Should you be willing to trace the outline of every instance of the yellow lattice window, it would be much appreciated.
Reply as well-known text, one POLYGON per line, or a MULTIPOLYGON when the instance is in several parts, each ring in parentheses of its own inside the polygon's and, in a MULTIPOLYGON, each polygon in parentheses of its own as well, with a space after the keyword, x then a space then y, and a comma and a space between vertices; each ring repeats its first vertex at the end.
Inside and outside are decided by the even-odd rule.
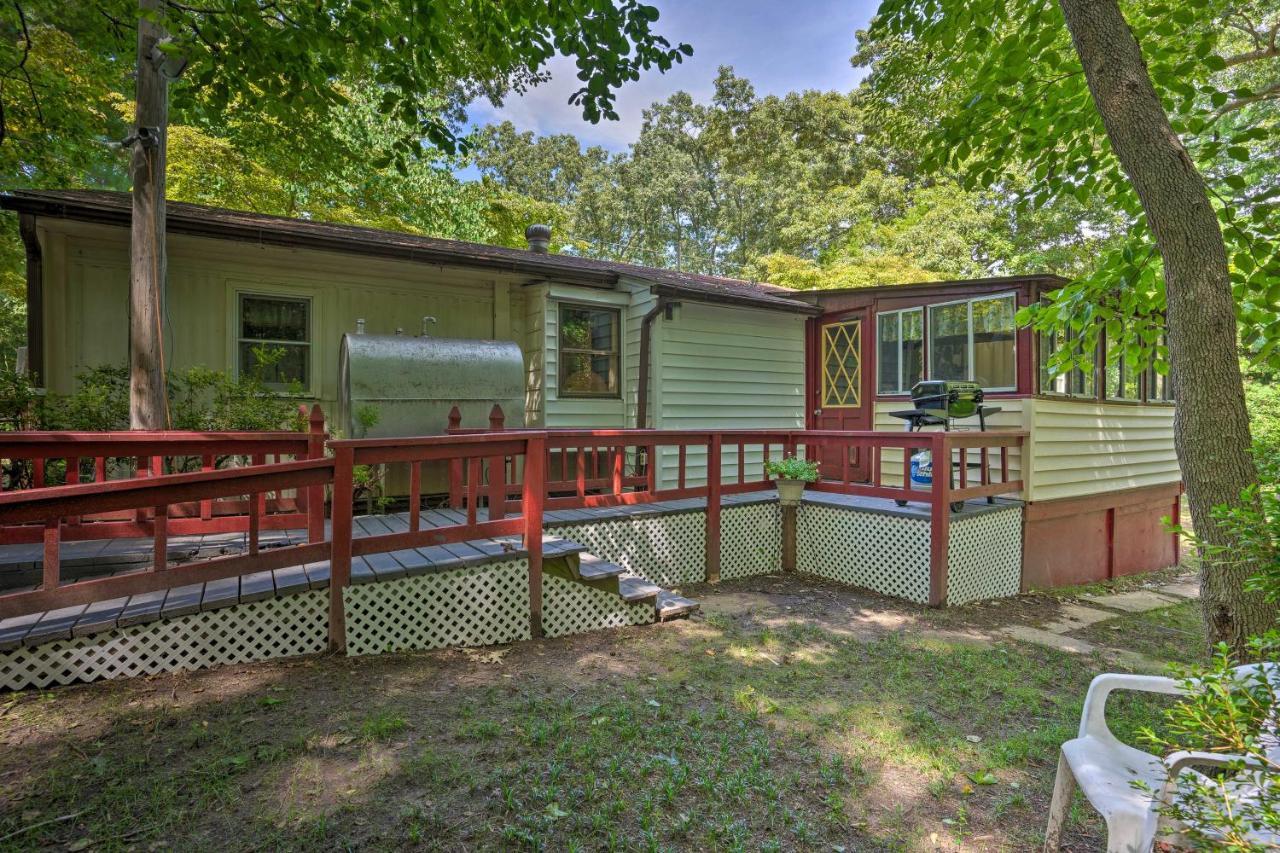
POLYGON ((822 361, 823 369, 822 396, 824 408, 859 408, 861 401, 861 320, 853 320, 840 323, 829 324, 822 327, 822 361))

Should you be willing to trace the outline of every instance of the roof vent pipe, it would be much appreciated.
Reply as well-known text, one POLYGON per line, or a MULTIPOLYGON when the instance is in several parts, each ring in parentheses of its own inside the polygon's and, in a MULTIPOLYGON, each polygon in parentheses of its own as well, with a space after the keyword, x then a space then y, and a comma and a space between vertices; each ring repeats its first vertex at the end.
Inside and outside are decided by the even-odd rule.
POLYGON ((551 236, 551 230, 550 226, 543 224, 532 224, 525 230, 525 235, 530 251, 541 254, 548 254, 551 236))

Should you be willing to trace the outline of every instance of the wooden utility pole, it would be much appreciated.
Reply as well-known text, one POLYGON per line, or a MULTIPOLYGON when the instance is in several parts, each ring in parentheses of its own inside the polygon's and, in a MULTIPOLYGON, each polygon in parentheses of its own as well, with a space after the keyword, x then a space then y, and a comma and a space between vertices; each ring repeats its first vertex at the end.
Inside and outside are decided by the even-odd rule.
POLYGON ((132 187, 132 222, 130 268, 130 427, 136 430, 166 428, 168 419, 163 344, 164 306, 166 273, 165 228, 165 148, 167 125, 167 81, 154 64, 151 56, 157 43, 165 34, 159 24, 145 17, 160 14, 161 0, 139 0, 140 14, 137 41, 136 120, 131 139, 130 175, 132 187))

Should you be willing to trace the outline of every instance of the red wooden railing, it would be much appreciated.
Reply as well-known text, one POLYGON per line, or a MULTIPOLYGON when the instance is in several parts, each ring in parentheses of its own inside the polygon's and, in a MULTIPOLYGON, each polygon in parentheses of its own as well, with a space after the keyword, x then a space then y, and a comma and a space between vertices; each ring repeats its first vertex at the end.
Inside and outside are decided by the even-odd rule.
MULTIPOLYGON (((44 487, 0 494, 0 530, 35 530, 45 548, 40 588, 0 595, 0 618, 330 559, 330 643, 336 650, 346 646, 342 591, 350 582, 352 558, 364 555, 499 536, 521 535, 528 554, 531 632, 541 635, 542 526, 544 508, 608 506, 690 497, 706 498, 707 580, 719 580, 721 496, 769 487, 763 464, 775 454, 849 455, 855 451, 871 463, 867 482, 853 482, 848 467, 812 486, 817 490, 927 503, 932 521, 931 597, 936 605, 945 601, 950 502, 1020 492, 1023 481, 1009 479, 1011 450, 1021 447, 1026 433, 852 433, 803 431, 501 430, 461 435, 331 441, 332 458, 318 458, 324 436, 314 429, 305 437, 307 459, 269 464, 259 461, 280 437, 263 438, 252 466, 44 487), (243 501, 247 554, 171 566, 166 555, 172 509, 234 499, 243 501), (87 529, 109 538, 145 531, 154 539, 154 564, 141 572, 64 584, 60 572, 60 543, 87 529), (411 494, 407 530, 358 538, 353 535, 354 469, 357 465, 408 464, 411 494), (258 536, 269 520, 299 518, 297 513, 266 514, 263 496, 288 490, 306 496, 308 543, 261 550, 258 536), (422 529, 422 468, 442 463, 450 473, 450 502, 466 515, 458 524, 422 529), (939 473, 955 462, 957 478, 935 476, 928 492, 909 489, 909 455, 921 447, 931 449, 939 473), (886 482, 882 461, 886 448, 902 452, 902 484, 886 482), (322 496, 325 485, 333 486, 332 533, 325 537, 322 496), (104 522, 84 519, 145 512, 150 521, 104 522), (566 456, 574 463, 573 476, 548 470, 552 459, 562 465, 566 456)), ((78 455, 108 455, 128 446, 130 455, 195 454, 193 437, 142 435, 76 444, 78 455)), ((30 438, 27 458, 51 458, 56 447, 30 438)), ((199 455, 241 451, 245 444, 207 442, 199 455)))
MULTIPOLYGON (((8 461, 11 472, 20 470, 31 478, 9 483, 6 492, 37 490, 56 485, 120 482, 109 477, 123 468, 126 477, 153 478, 169 473, 217 470, 219 466, 258 466, 292 459, 322 459, 326 440, 323 412, 318 405, 301 413, 308 424, 307 432, 272 431, 256 432, 84 432, 36 431, 0 433, 0 459, 8 461)), ((251 508, 243 498, 210 499, 169 505, 164 515, 158 517, 152 507, 116 512, 95 509, 62 519, 62 541, 207 533, 247 532, 251 516, 265 529, 298 529, 323 516, 323 488, 293 492, 279 489, 257 495, 258 506, 251 508)), ((0 544, 41 542, 45 535, 37 525, 0 524, 0 544)))
MULTIPOLYGON (((1024 481, 1010 478, 1012 451, 1022 449, 1027 433, 1019 431, 961 432, 857 432, 790 430, 589 430, 551 429, 536 432, 546 436, 546 479, 542 491, 545 509, 611 506, 693 497, 707 499, 705 563, 708 581, 720 579, 720 505, 722 496, 773 487, 765 469, 769 459, 798 455, 811 459, 841 459, 838 471, 825 464, 812 490, 927 504, 931 520, 931 601, 940 605, 945 599, 951 505, 969 500, 1021 493, 1024 481), (930 450, 936 475, 927 491, 911 487, 910 466, 913 453, 930 450), (899 454, 898 470, 886 477, 885 450, 899 454), (859 480, 852 459, 865 460, 866 477, 859 480), (705 470, 691 472, 691 459, 696 456, 705 470), (668 472, 658 470, 669 460, 668 472)), ((526 487, 511 460, 490 459, 482 468, 475 459, 467 467, 456 461, 449 466, 449 505, 474 512, 476 501, 483 497, 490 505, 513 510, 511 498, 526 487), (502 472, 501 484, 493 472, 502 472)), ((510 436, 530 433, 525 430, 505 430, 501 410, 494 406, 488 431, 462 429, 456 408, 450 415, 449 431, 455 435, 474 436, 503 432, 510 436)))
MULTIPOLYGON (((333 480, 333 459, 321 458, 254 466, 57 486, 0 494, 0 525, 38 525, 44 546, 42 583, 38 589, 0 595, 0 618, 232 577, 328 559, 331 545, 325 538, 322 513, 309 515, 308 544, 260 550, 261 510, 260 494, 284 489, 317 490, 333 480), (138 511, 148 509, 155 511, 153 565, 140 572, 62 584, 60 550, 65 519, 115 511, 138 511), (248 546, 246 554, 181 565, 168 564, 166 512, 170 506, 233 497, 246 498, 248 546)), ((109 537, 114 528, 103 526, 109 537)))

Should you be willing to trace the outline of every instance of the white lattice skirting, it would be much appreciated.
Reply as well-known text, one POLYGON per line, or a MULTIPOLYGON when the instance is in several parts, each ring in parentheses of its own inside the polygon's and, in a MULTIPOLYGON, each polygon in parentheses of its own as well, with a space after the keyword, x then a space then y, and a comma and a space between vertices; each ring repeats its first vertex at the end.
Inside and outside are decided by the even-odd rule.
POLYGON ((925 604, 929 598, 930 527, 927 519, 892 515, 809 504, 805 504, 798 508, 796 567, 798 571, 814 574, 847 584, 925 604))
POLYGON ((529 613, 528 562, 521 559, 349 587, 343 592, 348 655, 364 655, 403 650, 417 650, 461 646, 483 646, 530 638, 529 613))
POLYGON ((1011 506, 1005 509, 954 518, 950 528, 948 554, 948 605, 957 605, 972 601, 1018 595, 1021 585, 1023 509, 1019 506, 1011 506))
POLYGON ((640 603, 628 603, 616 594, 551 575, 544 575, 543 587, 544 619, 544 632, 549 637, 558 637, 602 629, 653 623, 655 619, 654 607, 651 601, 640 603))
POLYGON ((0 653, 0 686, 13 690, 170 672, 189 671, 225 664, 235 664, 322 652, 327 646, 328 592, 319 590, 262 601, 238 605, 140 625, 115 629, 88 636, 50 642, 0 653))
POLYGON ((627 572, 664 587, 672 587, 705 581, 705 512, 697 511, 651 516, 625 517, 547 528, 547 534, 572 540, 585 546, 590 553, 623 567, 627 572))
POLYGON ((775 501, 723 507, 721 513, 721 578, 725 580, 780 572, 782 555, 781 508, 775 501))
MULTIPOLYGON (((930 525, 928 519, 843 509, 834 507, 807 504, 798 509, 797 570, 923 604, 929 601, 930 525)), ((958 605, 977 600, 1017 595, 1020 590, 1022 554, 1022 507, 1011 507, 952 517, 948 545, 948 584, 946 605, 958 605)))

